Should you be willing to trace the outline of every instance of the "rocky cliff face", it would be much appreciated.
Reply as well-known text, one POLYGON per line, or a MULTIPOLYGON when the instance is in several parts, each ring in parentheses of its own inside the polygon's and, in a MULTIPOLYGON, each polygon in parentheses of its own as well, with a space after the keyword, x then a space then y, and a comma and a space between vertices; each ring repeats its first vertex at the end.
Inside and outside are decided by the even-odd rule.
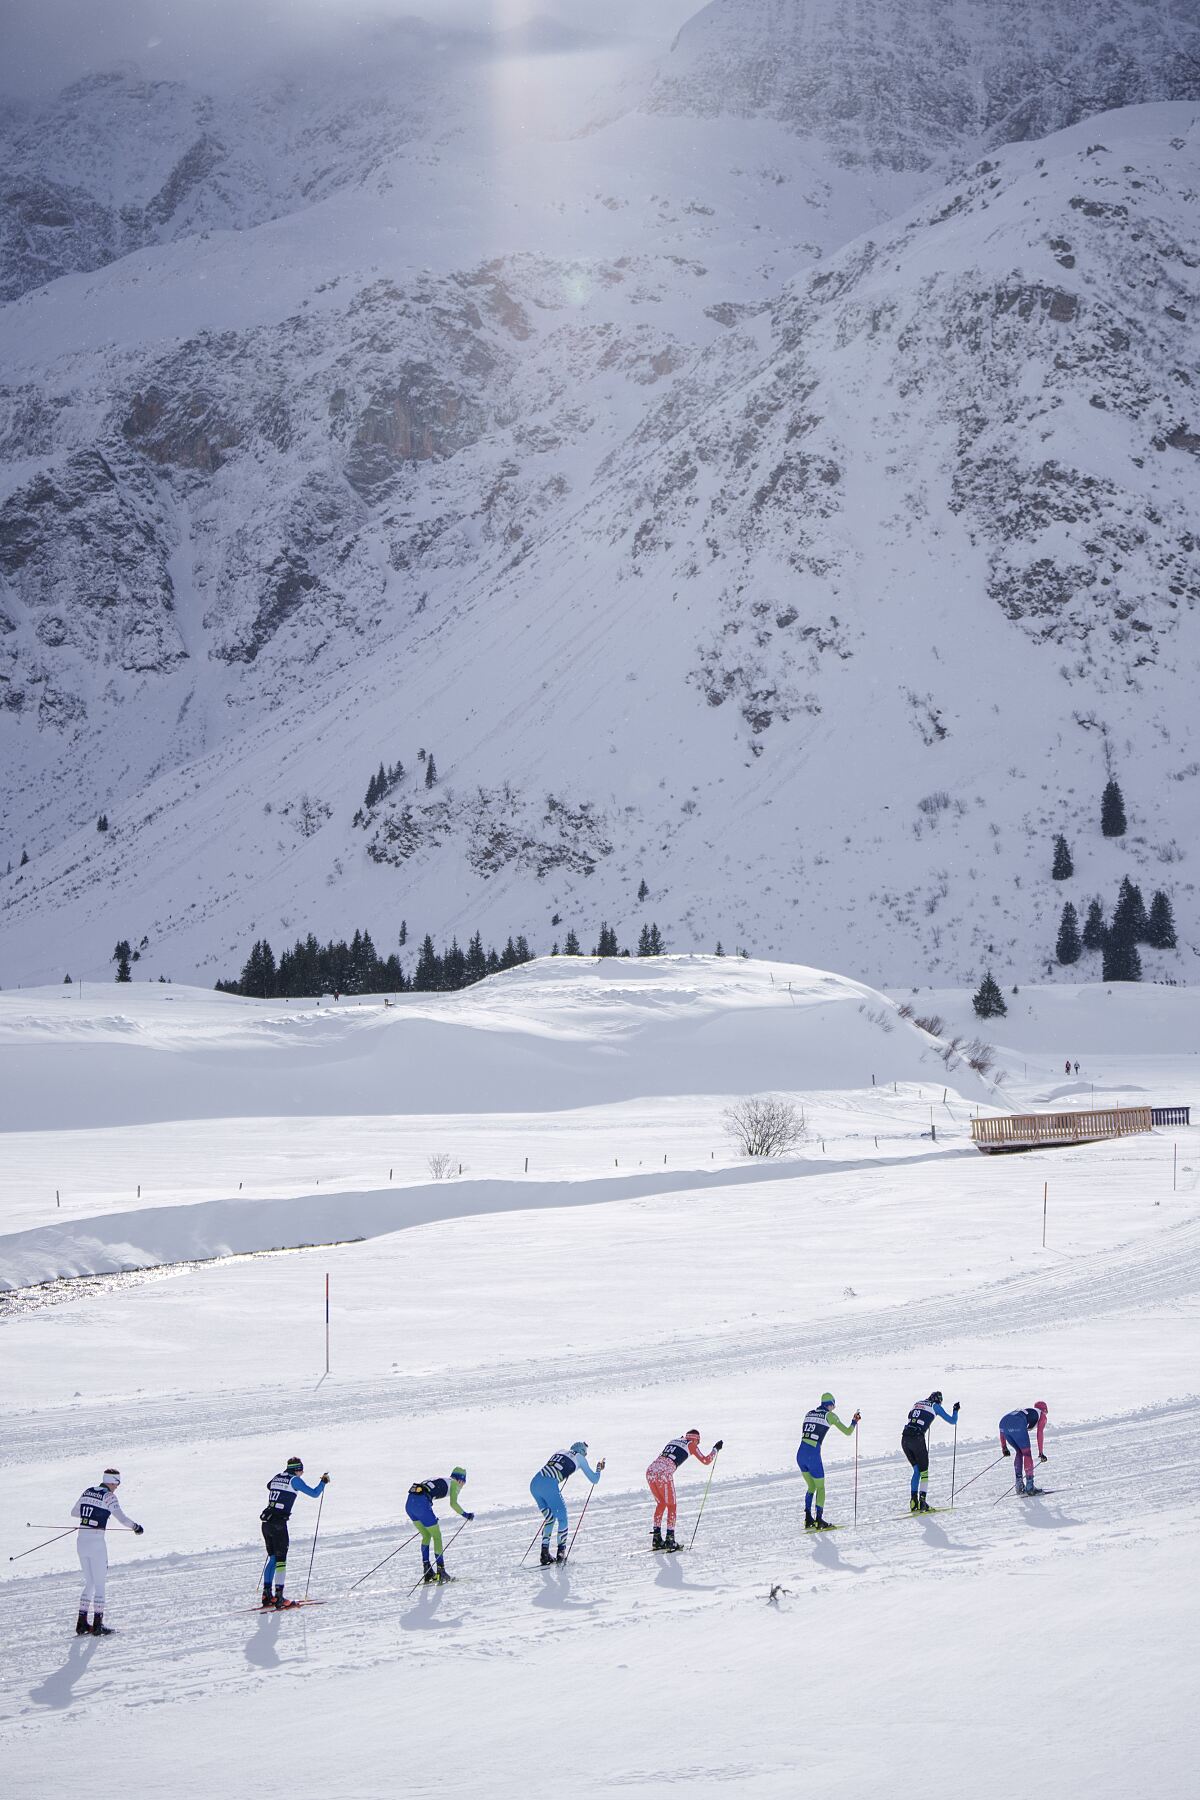
POLYGON ((1193 504, 1200 438, 1194 108, 1125 102, 1188 91, 1194 12, 1112 0, 1085 33, 1079 6, 927 0, 898 27, 889 8, 726 0, 700 13, 626 109, 578 107, 587 134, 530 144, 520 131, 518 66, 412 48, 420 76, 386 101, 342 74, 315 88, 286 79, 258 97, 200 96, 126 75, 77 85, 37 122, 9 123, 9 182, 28 219, 0 324, 0 740, 6 760, 0 863, 32 851, 0 900, 25 978, 54 969, 62 930, 103 951, 113 912, 135 906, 173 970, 226 971, 249 929, 342 928, 401 912, 424 929, 525 930, 534 943, 626 916, 642 875, 674 941, 741 940, 886 979, 936 968, 961 978, 989 954, 1036 968, 1059 897, 1039 867, 1039 833, 1091 828, 1091 799, 1107 765, 1138 765, 1143 827, 1128 854, 1149 880, 1175 860, 1196 761, 1182 728, 1200 588, 1193 504), (364 813, 366 778, 400 756, 410 774, 364 813), (1038 144, 1023 141, 1117 98, 1121 110, 1038 144), (430 746, 442 773, 429 789, 416 751, 430 746))

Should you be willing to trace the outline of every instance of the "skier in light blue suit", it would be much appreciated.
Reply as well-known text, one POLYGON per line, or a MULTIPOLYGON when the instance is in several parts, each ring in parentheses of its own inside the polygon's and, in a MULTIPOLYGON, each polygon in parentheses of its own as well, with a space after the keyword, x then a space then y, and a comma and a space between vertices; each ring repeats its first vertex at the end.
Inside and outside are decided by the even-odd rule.
POLYGON ((576 1441, 568 1451, 555 1451, 529 1483, 531 1495, 541 1511, 543 1519, 540 1561, 542 1566, 565 1561, 567 1552, 568 1515, 562 1493, 562 1486, 578 1467, 593 1485, 597 1483, 606 1461, 601 1457, 594 1471, 588 1464, 586 1442, 576 1441), (556 1525, 558 1534, 557 1555, 552 1557, 549 1546, 552 1530, 556 1525))

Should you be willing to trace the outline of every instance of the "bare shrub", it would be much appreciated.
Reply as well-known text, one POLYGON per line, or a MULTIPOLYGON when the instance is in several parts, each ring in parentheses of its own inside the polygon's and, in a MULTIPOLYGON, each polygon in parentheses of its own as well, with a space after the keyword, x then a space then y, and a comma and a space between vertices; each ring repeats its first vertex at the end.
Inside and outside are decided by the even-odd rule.
POLYGON ((779 1096, 766 1095, 749 1097, 739 1101, 724 1110, 722 1116, 726 1132, 737 1144, 744 1155, 751 1157, 781 1156, 807 1138, 805 1119, 792 1103, 779 1096))
POLYGON ((898 1015, 903 1019, 907 1020, 914 1017, 914 1010, 912 1005, 908 1000, 898 1004, 897 1009, 898 1015))
POLYGON ((442 1152, 430 1155, 427 1164, 430 1174, 434 1180, 442 1180, 447 1178, 452 1171, 454 1160, 450 1154, 442 1152))
POLYGON ((976 1036, 966 1045, 965 1053, 969 1067, 985 1077, 991 1072, 995 1062, 995 1048, 976 1036))
POLYGON ((963 1051, 963 1039, 957 1034, 944 1043, 938 1053, 948 1069, 953 1069, 961 1059, 963 1051))
POLYGON ((945 1028, 945 1021, 938 1015, 933 1014, 924 1016, 914 1016, 913 1022, 917 1027, 931 1036, 937 1038, 941 1037, 945 1028))
POLYGON ((949 794, 944 790, 937 790, 921 798, 918 802, 919 809, 928 816, 934 816, 941 811, 947 809, 951 804, 949 794))

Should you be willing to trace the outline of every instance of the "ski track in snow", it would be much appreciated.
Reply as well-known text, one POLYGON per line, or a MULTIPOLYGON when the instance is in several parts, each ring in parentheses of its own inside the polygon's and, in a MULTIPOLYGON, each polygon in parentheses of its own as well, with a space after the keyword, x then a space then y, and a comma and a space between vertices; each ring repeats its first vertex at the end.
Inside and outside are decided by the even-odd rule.
MULTIPOLYGON (((802 1487, 794 1471, 721 1482, 719 1464, 694 1550, 680 1558, 651 1558, 647 1546, 652 1504, 647 1495, 595 1495, 569 1566, 562 1570, 518 1563, 537 1521, 533 1504, 480 1519, 450 1548, 454 1525, 444 1525, 453 1586, 409 1593, 419 1568, 417 1546, 409 1546, 352 1595, 348 1587, 408 1535, 400 1526, 343 1534, 322 1530, 313 1576, 313 1593, 331 1604, 302 1615, 241 1614, 255 1599, 262 1550, 256 1544, 199 1555, 152 1558, 113 1569, 109 1613, 120 1634, 106 1642, 71 1637, 78 1578, 75 1573, 21 1577, 4 1588, 9 1649, 0 1716, 18 1731, 69 1705, 77 1719, 102 1708, 164 1704, 266 1678, 281 1669, 300 1677, 441 1653, 450 1633, 459 1656, 517 1655, 525 1641, 593 1625, 617 1624, 664 1608, 763 1605, 774 1581, 790 1591, 779 1602, 786 1608, 851 1576, 856 1584, 919 1580, 1033 1566, 1049 1555, 1087 1553, 1103 1543, 1137 1549, 1141 1533, 1129 1507, 1132 1470, 1161 1515, 1194 1507, 1194 1441, 1200 1421, 1200 1395, 1185 1400, 1054 1431, 1050 1461, 1039 1474, 1054 1491, 1034 1500, 1013 1498, 1009 1461, 963 1489, 992 1456, 984 1446, 959 1446, 959 1506, 917 1520, 906 1515, 908 1470, 896 1454, 860 1464, 859 1525, 852 1529, 852 1466, 841 1462, 830 1473, 828 1513, 845 1528, 817 1539, 802 1529, 802 1487), (379 1656, 380 1626, 394 1620, 386 1657, 379 1656)), ((305 1527, 294 1538, 290 1592, 302 1594, 311 1540, 305 1527)), ((942 1443, 933 1456, 931 1496, 945 1501, 951 1451, 942 1443)), ((681 1493, 680 1541, 690 1536, 702 1490, 696 1486, 681 1493)), ((579 1519, 584 1493, 568 1490, 572 1530, 579 1519)))
MULTIPOLYGON (((1200 1220, 1185 1220, 1147 1242, 1125 1243, 1049 1267, 1024 1271, 978 1290, 809 1323, 801 1327, 740 1327, 735 1335, 679 1335, 595 1353, 556 1368, 557 1391, 563 1401, 604 1390, 669 1384, 673 1367, 720 1373, 875 1358, 966 1337, 1004 1336, 1032 1328, 1052 1316, 1063 1327, 1099 1316, 1171 1307, 1200 1292, 1200 1220)), ((473 1408, 534 1403, 545 1390, 545 1363, 531 1358, 496 1368, 485 1365, 422 1378, 335 1382, 329 1389, 250 1386, 188 1400, 188 1437, 197 1440, 258 1435, 266 1408, 280 1430, 299 1432, 335 1413, 338 1421, 396 1418, 468 1403, 473 1408)), ((105 1434, 133 1448, 157 1444, 178 1431, 179 1397, 142 1397, 132 1401, 72 1406, 57 1419, 49 1409, 10 1417, 5 1433, 8 1464, 37 1463, 72 1454, 79 1440, 105 1434)))

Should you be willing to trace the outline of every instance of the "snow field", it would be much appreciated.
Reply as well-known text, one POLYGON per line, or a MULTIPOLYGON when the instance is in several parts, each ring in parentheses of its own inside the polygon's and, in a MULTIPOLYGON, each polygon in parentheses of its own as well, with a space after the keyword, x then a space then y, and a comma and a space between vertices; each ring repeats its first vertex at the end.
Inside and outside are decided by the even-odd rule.
MULTIPOLYGON (((867 1028, 880 1053, 876 1090, 820 1085, 829 1019, 815 1006, 785 1049, 791 1091, 842 1136, 786 1166, 703 1168, 706 1110, 741 1089, 736 1056, 711 1095, 692 1090, 715 1017, 738 1020, 744 1059, 784 1082, 768 977, 699 960, 639 992, 640 972, 579 969, 571 1084, 620 1057, 624 1100, 508 1115, 481 1083, 478 1111, 264 1120, 251 1202, 308 1215, 316 1191, 289 1185, 288 1132, 332 1162, 341 1128, 355 1156, 374 1156, 389 1130, 407 1147, 407 1188, 331 1194, 321 1204, 394 1206, 371 1240, 172 1270, 1 1317, 5 1382, 18 1401, 6 1424, 6 1557, 38 1541, 23 1521, 54 1523, 110 1459, 123 1469, 122 1501, 147 1536, 113 1539, 106 1644, 71 1638, 78 1582, 71 1539, 18 1563, 0 1562, 6 1638, 0 1728, 15 1792, 54 1795, 69 1769, 140 1795, 258 1794, 264 1767, 286 1766, 296 1792, 348 1800, 465 1785, 501 1798, 526 1792, 560 1753, 580 1794, 643 1794, 672 1781, 721 1796, 821 1791, 860 1800, 901 1778, 988 1797, 1026 1781, 1108 1799, 1137 1781, 1163 1797, 1187 1793, 1194 1750, 1185 1644, 1196 1595, 1195 1435, 1200 1235, 1190 1134, 1180 1130, 1180 1186, 1171 1192, 1171 1133, 1024 1157, 984 1159, 962 1144, 974 1097, 949 1095, 960 1135, 937 1150, 916 1135, 926 1104, 908 1030, 867 1028), (331 1474, 312 1577, 324 1607, 282 1618, 249 1614, 261 1563, 257 1518, 265 1479, 292 1452, 331 1474), (794 1456, 802 1414, 825 1387, 861 1412, 857 1529, 806 1539, 794 1456), (690 1425, 725 1442, 694 1551, 676 1561, 651 1558, 644 1467, 668 1436, 690 1425), (527 1481, 550 1450, 581 1435, 608 1463, 566 1571, 516 1566, 538 1523, 527 1481), (479 1514, 446 1556, 458 1585, 411 1595, 418 1550, 407 1548, 351 1595, 350 1584, 404 1540, 407 1485, 463 1460, 467 1503, 479 1514), (956 1510, 913 1521, 898 1434, 909 1404, 935 1385, 962 1404, 956 1510), (1045 1499, 1013 1500, 994 1434, 1000 1412, 1044 1396, 1051 1405, 1045 1499), (445 1184, 419 1179, 429 1122, 473 1135, 471 1175, 445 1184), (618 1128, 636 1150, 667 1132, 673 1167, 594 1174, 599 1144, 618 1128), (524 1130, 555 1170, 527 1181, 502 1168, 524 1130), (332 1374, 324 1380, 324 1272, 333 1292, 332 1374), (1049 1243, 1041 1249, 1042 1182, 1050 1182, 1049 1243), (657 1096, 675 1068, 688 1091, 657 1096)), ((88 1197, 92 1263, 134 1261, 159 1205, 103 1213, 149 1144, 170 1187, 170 1125, 144 1121, 113 1029, 107 1051, 128 1120, 103 1130, 12 1132, 24 1182, 36 1174, 36 1152, 99 1162, 88 1197)), ((184 1028, 162 1063, 153 1105, 185 1094, 173 1212, 177 1239, 215 1204, 186 1165, 211 1133, 213 1160, 252 1155, 254 1120, 214 1117, 184 1028)), ((538 965, 439 1006, 488 1019, 499 1071, 514 1042, 562 1031, 553 966, 538 965)), ((1161 990, 1155 1070, 1106 1046, 1115 1085, 1187 1092, 1192 1002, 1183 990, 1161 990)), ((833 1433, 826 1443, 829 1517, 852 1525, 855 1447, 833 1433)), ((1030 1086, 1053 1087, 1059 1021, 1037 1041, 1037 997, 1024 1032, 1030 1086)), ((303 1591, 317 1506, 299 1498, 288 1587, 303 1591)), ((187 996, 197 1022, 264 1020, 271 1010, 187 996)), ((931 1503, 949 1498, 952 1433, 932 1431, 931 1503)), ((681 1531, 691 1533, 707 1472, 692 1465, 678 1479, 681 1531)), ((34 1199, 17 1184, 0 1259, 10 1269, 34 1199)), ((250 1105, 262 1067, 291 1055, 278 1033, 247 1078, 250 1105)), ((1087 1005, 1077 1006, 1073 1047, 1092 1070, 1087 1005)), ((565 1491, 574 1525, 587 1491, 578 1475, 565 1491)), ((386 1052, 375 1026, 359 1072, 386 1052)), ((298 1087, 321 1078, 294 1058, 298 1087)))

